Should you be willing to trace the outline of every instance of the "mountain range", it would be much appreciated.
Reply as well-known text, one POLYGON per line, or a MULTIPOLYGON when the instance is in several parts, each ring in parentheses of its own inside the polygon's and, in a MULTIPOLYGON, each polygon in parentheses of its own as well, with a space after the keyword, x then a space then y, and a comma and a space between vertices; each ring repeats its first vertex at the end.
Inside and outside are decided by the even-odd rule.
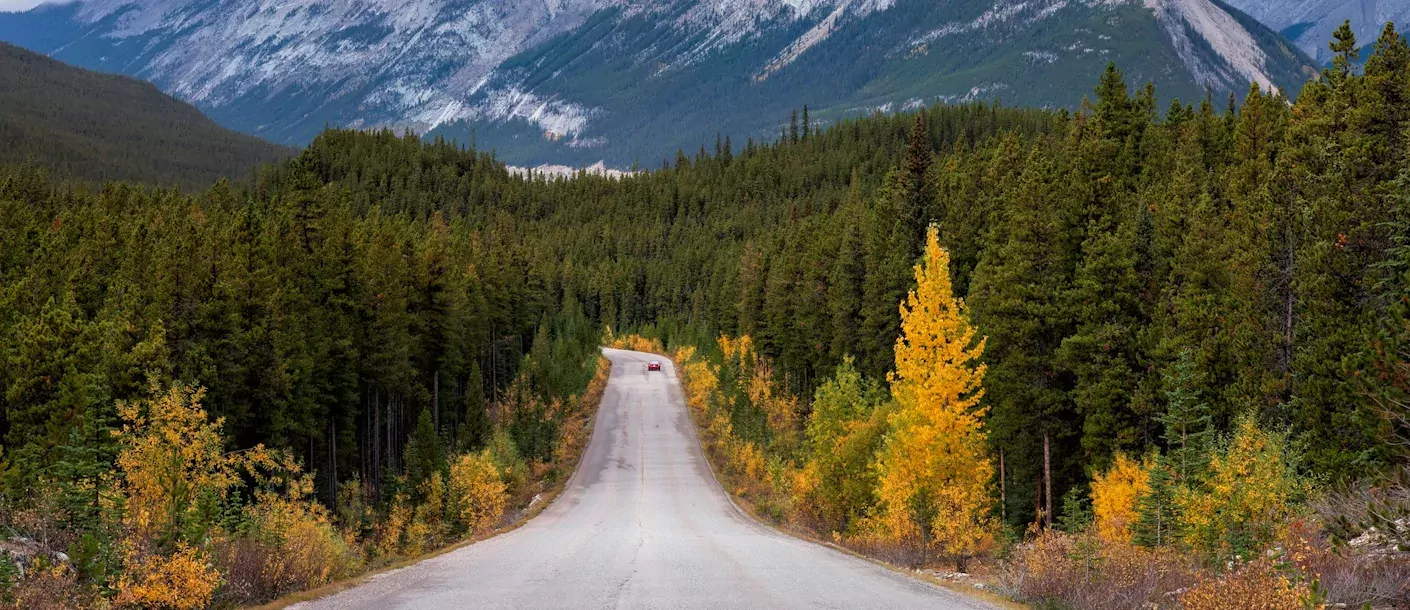
POLYGON ((1410 21, 1410 0, 1227 0, 1231 5, 1281 33, 1296 44, 1299 48, 1320 63, 1330 62, 1331 52, 1328 47, 1331 32, 1345 21, 1349 20, 1360 44, 1369 45, 1377 38, 1386 22, 1398 23, 1402 32, 1410 21))
POLYGON ((1154 82, 1161 97, 1188 100, 1244 93, 1251 83, 1294 93, 1314 71, 1308 55, 1250 16, 1218 0, 404 0, 82 0, 0 15, 0 37, 75 65, 140 77, 195 105, 226 126, 282 143, 302 145, 328 125, 409 129, 494 149, 509 163, 652 163, 680 147, 690 151, 722 134, 776 137, 792 111, 807 105, 815 122, 942 101, 1001 100, 1007 104, 1075 107, 1108 62, 1117 62, 1132 83, 1154 82))

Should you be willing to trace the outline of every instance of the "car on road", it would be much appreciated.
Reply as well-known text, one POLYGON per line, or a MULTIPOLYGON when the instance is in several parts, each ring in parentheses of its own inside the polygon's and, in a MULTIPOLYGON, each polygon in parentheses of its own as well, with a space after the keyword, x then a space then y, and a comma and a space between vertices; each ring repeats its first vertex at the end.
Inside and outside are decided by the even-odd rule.
POLYGON ((650 361, 647 365, 647 371, 657 371, 661 370, 661 363, 658 361, 650 361))

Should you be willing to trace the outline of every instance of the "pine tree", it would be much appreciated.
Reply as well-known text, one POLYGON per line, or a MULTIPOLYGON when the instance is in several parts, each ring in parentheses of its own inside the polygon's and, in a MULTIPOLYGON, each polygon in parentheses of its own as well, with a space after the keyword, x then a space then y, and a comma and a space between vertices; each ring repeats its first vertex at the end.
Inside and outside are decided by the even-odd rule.
POLYGON ((1198 392, 1199 381, 1195 377, 1193 351, 1185 350, 1165 380, 1167 405, 1159 419, 1164 429, 1163 437, 1168 448, 1166 459, 1176 482, 1189 482, 1202 472, 1209 448, 1212 433, 1209 404, 1202 399, 1198 392))
POLYGON ((895 346, 896 367, 889 379, 899 409, 890 416, 891 430, 878 457, 879 497, 882 505, 881 524, 892 539, 918 541, 923 565, 932 545, 954 560, 961 572, 969 558, 984 549, 991 540, 992 523, 988 514, 989 490, 993 470, 986 453, 983 419, 986 409, 980 405, 985 368, 979 361, 985 341, 976 337, 963 304, 952 295, 947 254, 938 244, 938 230, 933 226, 927 231, 924 259, 913 268, 917 286, 901 305, 902 332, 895 346))
MULTIPOLYGON (((897 216, 901 238, 912 244, 921 243, 918 239, 928 220, 926 216, 930 208, 933 197, 929 174, 933 152, 924 113, 917 113, 911 132, 898 176, 897 216)), ((912 245, 909 254, 912 258, 920 254, 919 245, 912 245)))
POLYGON ((467 449, 474 450, 481 448, 488 442, 492 432, 492 428, 484 393, 484 381, 478 360, 474 360, 465 381, 464 406, 465 412, 459 435, 461 446, 467 449))
POLYGON ((862 304, 862 289, 867 272, 860 228, 860 210, 849 208, 838 213, 850 216, 850 221, 843 220, 844 226, 827 280, 827 305, 831 323, 830 354, 835 361, 841 362, 844 356, 855 355, 858 349, 858 326, 862 304))
POLYGON ((422 409, 417 419, 415 428, 405 447, 404 463, 408 486, 414 490, 419 490, 424 482, 442 468, 442 455, 439 435, 436 432, 429 409, 422 409))
POLYGON ((1076 324, 1075 332, 1063 340, 1056 354, 1065 369, 1073 373, 1075 381, 1071 394, 1074 407, 1082 419, 1081 445, 1089 468, 1105 470, 1113 455, 1120 451, 1138 451, 1143 440, 1146 414, 1138 412, 1134 403, 1139 379, 1137 372, 1145 368, 1137 334, 1146 324, 1142 294, 1145 287, 1138 273, 1138 237, 1134 221, 1116 218, 1118 210, 1101 215, 1090 224, 1082 250, 1083 258, 1071 286, 1062 297, 1063 314, 1076 324))
POLYGON ((884 376, 893 363, 893 338, 899 334, 899 321, 895 304, 904 297, 909 278, 908 269, 914 258, 910 254, 913 247, 901 229, 896 214, 901 196, 899 172, 893 170, 887 174, 885 181, 865 219, 866 273, 863 280, 862 322, 858 345, 862 357, 861 364, 864 374, 877 378, 884 376))
MULTIPOLYGON (((1042 446, 1054 436, 1068 433, 1069 405, 1065 380, 1056 364, 1056 351, 1069 332, 1066 320, 1060 317, 1061 290, 1070 274, 1058 218, 1046 204, 1057 187, 1056 169, 1040 145, 1033 147, 1014 192, 1009 196, 976 269, 969 300, 975 311, 975 323, 983 327, 988 335, 986 390, 992 412, 989 423, 995 446, 1004 449, 1015 477, 1044 476, 1042 446)), ((1022 523, 1032 508, 1020 488, 1009 494, 1008 514, 1012 522, 1022 523)))
POLYGON ((1147 484, 1150 490, 1140 497, 1137 503, 1137 519, 1132 528, 1134 542, 1144 547, 1153 548, 1176 543, 1180 537, 1179 531, 1180 516, 1176 500, 1177 486, 1174 474, 1166 458, 1160 457, 1150 469, 1147 484))

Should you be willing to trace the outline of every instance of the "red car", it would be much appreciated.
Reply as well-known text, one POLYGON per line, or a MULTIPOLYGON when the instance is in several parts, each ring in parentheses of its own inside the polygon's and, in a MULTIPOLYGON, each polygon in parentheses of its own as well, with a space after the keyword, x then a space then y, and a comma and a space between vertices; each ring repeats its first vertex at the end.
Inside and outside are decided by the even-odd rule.
POLYGON ((657 371, 661 370, 661 365, 659 361, 652 361, 647 364, 647 371, 657 371))

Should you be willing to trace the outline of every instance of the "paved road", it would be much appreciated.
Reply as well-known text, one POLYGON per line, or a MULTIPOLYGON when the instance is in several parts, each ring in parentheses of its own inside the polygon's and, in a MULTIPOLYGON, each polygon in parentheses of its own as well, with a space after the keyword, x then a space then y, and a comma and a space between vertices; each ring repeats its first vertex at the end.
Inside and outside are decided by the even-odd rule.
POLYGON ((657 357, 637 352, 604 350, 614 365, 591 440, 579 469, 556 502, 523 527, 400 570, 382 574, 357 587, 296 607, 305 610, 339 609, 524 608, 616 609, 621 608, 913 608, 966 609, 982 607, 960 596, 828 548, 781 534, 738 513, 719 488, 702 456, 671 363, 662 359, 663 371, 647 373, 645 363, 657 357))

